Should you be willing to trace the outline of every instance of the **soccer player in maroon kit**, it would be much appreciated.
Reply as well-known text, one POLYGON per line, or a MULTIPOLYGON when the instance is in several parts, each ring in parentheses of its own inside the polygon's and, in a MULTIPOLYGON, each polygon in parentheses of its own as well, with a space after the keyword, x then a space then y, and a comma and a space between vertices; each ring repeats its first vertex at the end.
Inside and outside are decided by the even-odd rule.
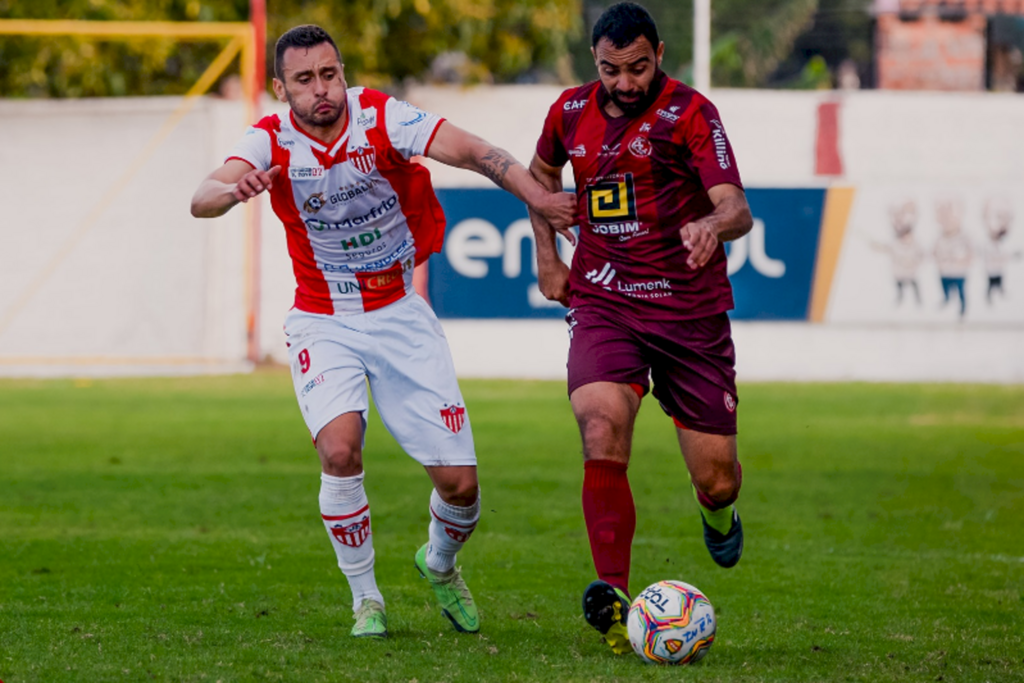
POLYGON ((715 562, 728 568, 740 561, 744 533, 734 505, 742 482, 736 443, 735 355, 727 311, 734 308, 723 243, 748 233, 753 223, 735 161, 717 110, 704 96, 659 70, 664 50, 651 16, 641 6, 624 1, 605 10, 594 27, 591 44, 600 80, 566 90, 550 109, 530 170, 551 190, 561 190, 562 166, 572 164, 579 206, 579 243, 570 269, 557 257, 554 228, 531 211, 537 241, 540 288, 546 297, 569 306, 568 394, 582 437, 584 459, 583 510, 598 579, 584 591, 584 617, 619 654, 630 650, 624 619, 630 603, 628 580, 636 514, 627 476, 635 415, 653 379, 653 396, 673 420, 703 520, 705 542, 715 562))

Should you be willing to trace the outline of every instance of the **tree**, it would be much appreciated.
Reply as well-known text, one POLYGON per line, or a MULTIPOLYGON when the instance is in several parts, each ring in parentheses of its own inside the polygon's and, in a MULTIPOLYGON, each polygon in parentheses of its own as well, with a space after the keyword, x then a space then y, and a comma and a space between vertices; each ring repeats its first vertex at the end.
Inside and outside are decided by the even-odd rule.
MULTIPOLYGON (((383 88, 423 74, 437 55, 451 51, 464 52, 473 67, 471 75, 480 80, 511 81, 537 65, 569 75, 568 42, 580 32, 580 0, 339 0, 329 3, 318 0, 271 0, 268 19, 268 74, 273 74, 273 42, 280 33, 297 24, 317 22, 333 34, 342 52, 351 81, 383 88)), ((183 94, 218 53, 219 47, 209 41, 190 43, 177 40, 149 39, 126 42, 73 37, 39 38, 0 36, 0 92, 9 97, 65 97, 170 94, 183 94)), ((0 0, 0 18, 61 18, 101 20, 244 21, 248 20, 248 0, 0 0)))

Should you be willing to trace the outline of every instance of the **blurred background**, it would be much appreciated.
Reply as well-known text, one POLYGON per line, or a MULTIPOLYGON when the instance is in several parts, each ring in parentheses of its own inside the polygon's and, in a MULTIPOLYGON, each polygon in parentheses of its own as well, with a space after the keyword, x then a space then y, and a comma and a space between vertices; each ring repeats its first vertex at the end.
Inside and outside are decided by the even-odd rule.
MULTIPOLYGON (((235 371, 286 360, 281 324, 294 288, 282 230, 266 202, 209 222, 190 218, 190 194, 257 116, 285 111, 268 90, 275 37, 297 23, 318 23, 332 33, 342 50, 349 84, 379 88, 444 116, 529 162, 548 108, 564 88, 597 77, 589 52, 591 27, 609 0, 382 0, 332 3, 280 0, 0 0, 0 366, 4 375, 156 374, 235 371)), ((1024 0, 710 0, 710 38, 695 40, 695 16, 709 8, 686 0, 646 0, 666 45, 664 71, 708 91, 729 132, 756 220, 752 234, 728 246, 740 379, 1024 382, 1024 0), (693 57, 708 54, 706 73, 693 57)), ((566 344, 562 309, 545 302, 537 290, 530 230, 523 206, 476 175, 428 163, 448 216, 447 245, 422 274, 425 292, 441 316, 461 375, 563 378, 566 344)))

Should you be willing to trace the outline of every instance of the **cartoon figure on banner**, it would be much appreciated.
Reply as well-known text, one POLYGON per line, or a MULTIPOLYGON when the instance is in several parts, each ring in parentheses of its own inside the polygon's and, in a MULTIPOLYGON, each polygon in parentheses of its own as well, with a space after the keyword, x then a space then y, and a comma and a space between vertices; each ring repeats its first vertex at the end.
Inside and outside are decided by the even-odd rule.
POLYGON ((997 291, 1001 298, 1005 298, 1005 291, 1003 287, 1003 277, 1009 261, 1021 257, 1021 252, 1007 252, 1006 243, 1013 217, 1012 207, 1005 198, 990 198, 986 203, 983 215, 988 239, 982 252, 982 258, 988 278, 988 285, 986 293, 986 299, 989 305, 993 305, 993 296, 997 291))
POLYGON ((917 219, 917 206, 911 199, 890 206, 890 217, 896 241, 889 243, 871 242, 872 249, 887 253, 891 258, 892 271, 896 286, 896 306, 902 305, 905 289, 912 290, 916 306, 921 306, 921 298, 917 278, 918 268, 924 258, 924 251, 917 242, 914 233, 914 229, 917 219))
POLYGON ((942 307, 947 307, 955 291, 960 301, 959 315, 962 319, 966 312, 965 281, 973 256, 973 252, 970 242, 962 231, 963 205, 958 200, 940 200, 936 206, 936 214, 941 233, 935 244, 933 253, 938 269, 944 297, 942 307))

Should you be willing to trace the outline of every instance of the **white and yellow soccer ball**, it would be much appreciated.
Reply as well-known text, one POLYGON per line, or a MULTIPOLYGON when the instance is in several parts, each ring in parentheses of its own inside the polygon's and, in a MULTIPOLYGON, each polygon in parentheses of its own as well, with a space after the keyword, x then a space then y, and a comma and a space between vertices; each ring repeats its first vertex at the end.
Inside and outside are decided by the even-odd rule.
POLYGON ((716 621, 713 607, 705 595, 692 585, 676 580, 664 580, 651 585, 641 592, 632 603, 627 617, 627 629, 632 648, 640 658, 649 663, 672 664, 684 664, 696 662, 706 655, 714 641, 716 629, 716 621))

